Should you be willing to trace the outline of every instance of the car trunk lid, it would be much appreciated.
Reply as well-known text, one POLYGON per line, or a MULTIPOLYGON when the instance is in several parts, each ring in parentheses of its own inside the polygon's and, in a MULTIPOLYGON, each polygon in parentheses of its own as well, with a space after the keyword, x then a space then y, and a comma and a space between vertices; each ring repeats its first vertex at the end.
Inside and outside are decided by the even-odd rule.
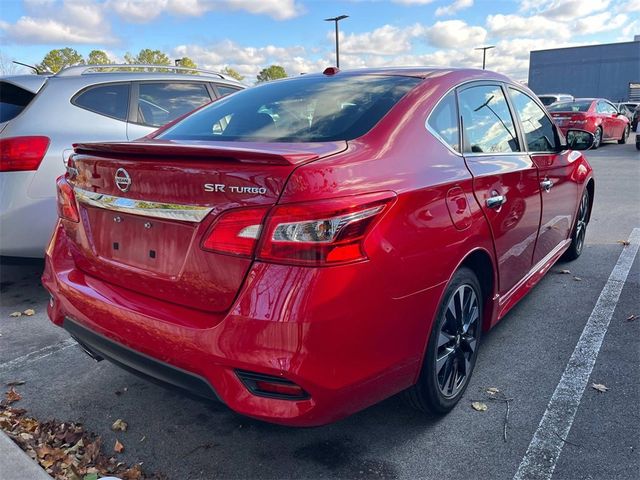
POLYGON ((345 150, 346 142, 271 144, 219 142, 182 143, 173 141, 145 141, 126 143, 79 144, 75 146, 69 182, 73 185, 80 208, 80 224, 66 229, 75 243, 73 254, 77 267, 93 276, 143 294, 207 311, 220 312, 229 308, 239 289, 251 262, 250 258, 210 252, 201 248, 202 242, 221 213, 234 208, 270 206, 276 203, 289 175, 298 165, 345 150))

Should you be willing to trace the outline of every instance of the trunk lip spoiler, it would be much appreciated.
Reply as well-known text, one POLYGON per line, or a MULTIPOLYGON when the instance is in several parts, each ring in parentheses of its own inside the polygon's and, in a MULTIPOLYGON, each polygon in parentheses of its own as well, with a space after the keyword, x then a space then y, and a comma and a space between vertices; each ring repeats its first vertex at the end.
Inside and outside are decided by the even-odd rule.
POLYGON ((78 201, 86 205, 113 211, 149 217, 190 222, 195 223, 201 222, 213 209, 213 207, 142 200, 137 200, 106 194, 84 190, 78 187, 74 187, 74 192, 78 201))

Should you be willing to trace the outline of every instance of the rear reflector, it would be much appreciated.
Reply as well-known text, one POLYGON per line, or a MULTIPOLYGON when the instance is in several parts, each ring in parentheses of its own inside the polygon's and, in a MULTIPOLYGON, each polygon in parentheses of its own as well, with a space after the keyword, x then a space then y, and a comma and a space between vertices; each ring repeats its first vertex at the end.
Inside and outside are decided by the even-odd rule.
POLYGON ((222 214, 215 222, 206 236, 203 242, 202 247, 207 250, 219 253, 250 257, 252 256, 260 234, 264 217, 269 207, 257 207, 231 210, 222 214))
POLYGON ((309 398, 309 394, 301 387, 293 382, 284 378, 275 376, 246 371, 238 370, 235 372, 247 389, 253 394, 257 396, 290 400, 301 400, 309 398))
POLYGON ((64 176, 60 176, 56 181, 57 189, 57 199, 58 215, 60 218, 75 222, 79 222, 79 215, 75 195, 71 186, 67 181, 64 176))
POLYGON ((0 172, 25 171, 33 171, 37 170, 48 148, 50 140, 45 136, 23 136, 0 139, 0 172))

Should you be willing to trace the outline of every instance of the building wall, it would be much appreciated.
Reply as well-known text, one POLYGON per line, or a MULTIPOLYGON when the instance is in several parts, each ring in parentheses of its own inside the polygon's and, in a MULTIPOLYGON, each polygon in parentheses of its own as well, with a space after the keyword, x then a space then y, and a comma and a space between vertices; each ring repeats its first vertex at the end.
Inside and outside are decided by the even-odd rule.
POLYGON ((530 61, 528 85, 536 94, 551 93, 567 93, 579 97, 601 97, 616 101, 628 100, 629 92, 629 83, 640 83, 640 41, 535 51, 530 52, 530 61))

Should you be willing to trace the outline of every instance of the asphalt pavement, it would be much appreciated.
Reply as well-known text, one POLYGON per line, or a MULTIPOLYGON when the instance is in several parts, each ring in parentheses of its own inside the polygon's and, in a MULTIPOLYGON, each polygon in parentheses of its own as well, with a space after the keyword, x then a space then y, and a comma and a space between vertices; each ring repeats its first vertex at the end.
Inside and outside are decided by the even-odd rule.
POLYGON ((636 255, 624 282, 609 278, 616 265, 634 228, 640 228, 640 154, 630 139, 627 145, 608 144, 586 154, 595 169, 596 191, 594 208, 583 255, 574 262, 558 264, 483 340, 472 381, 460 404, 447 417, 433 419, 411 410, 398 395, 333 425, 308 429, 296 429, 267 424, 237 415, 221 405, 208 403, 145 381, 106 362, 97 363, 80 351, 63 330, 53 326, 46 317, 47 294, 39 284, 42 262, 6 259, 0 263, 0 382, 27 381, 18 389, 24 398, 17 404, 41 420, 54 418, 84 423, 87 428, 103 436, 107 447, 115 442, 116 434, 109 427, 118 417, 129 423, 129 431, 116 435, 126 448, 119 457, 131 463, 142 462, 146 470, 163 474, 170 479, 251 478, 337 478, 512 479, 531 450, 535 434, 561 448, 553 452, 553 479, 640 479, 640 319, 627 321, 632 314, 640 317, 640 259, 636 255), (588 375, 586 387, 575 399, 577 408, 573 413, 565 409, 554 410, 552 399, 561 380, 578 342, 600 310, 594 310, 602 292, 613 287, 621 291, 614 308, 608 310, 609 320, 592 370, 578 364, 588 375), (506 441, 504 437, 506 402, 486 400, 485 388, 496 387, 510 399, 506 441), (34 308, 35 316, 10 318, 10 312, 34 308), (487 402, 488 410, 480 413, 470 407, 474 400, 487 402), (554 416, 551 430, 542 427, 541 418, 554 416), (570 429, 566 435, 552 429, 569 422, 570 429), (592 388, 592 382, 609 388, 604 394, 592 388))

